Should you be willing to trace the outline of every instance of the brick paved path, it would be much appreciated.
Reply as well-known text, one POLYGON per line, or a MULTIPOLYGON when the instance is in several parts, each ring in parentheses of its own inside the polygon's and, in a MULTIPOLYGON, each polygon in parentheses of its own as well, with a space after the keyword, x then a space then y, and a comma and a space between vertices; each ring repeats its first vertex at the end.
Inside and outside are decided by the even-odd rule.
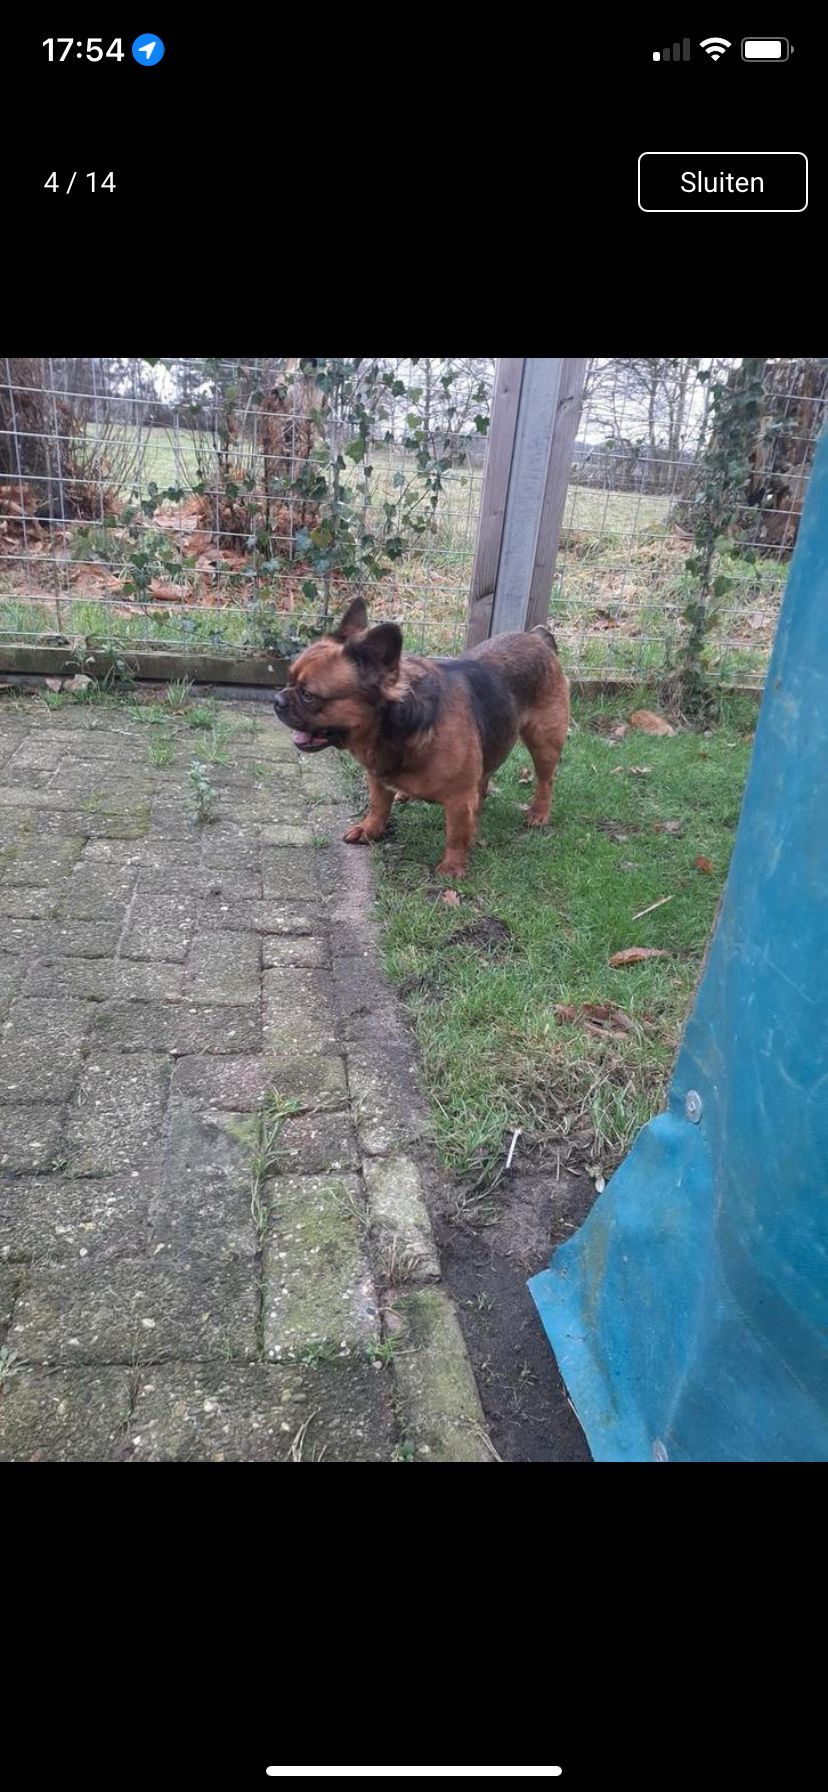
POLYGON ((478 1399, 453 1307, 443 1290, 415 1154, 423 1121, 411 1072, 411 1047, 377 967, 370 912, 369 856, 337 845, 345 813, 334 755, 302 760, 263 704, 193 706, 180 713, 125 701, 48 709, 41 699, 0 702, 0 1457, 20 1459, 488 1460, 478 1399), (192 760, 202 760, 218 797, 214 821, 189 818, 192 760))

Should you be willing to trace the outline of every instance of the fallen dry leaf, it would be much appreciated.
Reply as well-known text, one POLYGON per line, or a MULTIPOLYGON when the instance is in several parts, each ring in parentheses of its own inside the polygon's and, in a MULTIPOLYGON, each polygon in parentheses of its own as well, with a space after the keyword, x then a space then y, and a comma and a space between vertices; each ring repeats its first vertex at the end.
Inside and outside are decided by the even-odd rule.
POLYGON ((571 1004, 558 1004, 553 1008, 557 1024, 568 1024, 581 1019, 588 1031, 600 1037, 608 1034, 623 1035, 635 1030, 635 1023, 614 1003, 597 1004, 593 1003, 584 1003, 579 1006, 571 1004))
POLYGON ((632 947, 620 951, 611 956, 608 962, 610 967, 619 968, 648 959, 673 956, 670 952, 664 949, 637 947, 632 947))
POLYGON ((630 766, 618 765, 612 768, 612 773, 621 773, 626 772, 632 775, 638 776, 649 775, 653 769, 651 766, 630 766))
POLYGON ((606 1031, 623 1034, 635 1031, 635 1024, 625 1012, 613 1003, 599 1004, 583 1003, 582 1009, 590 1030, 598 1033, 606 1031))
POLYGON ((460 896, 456 890, 450 889, 442 891, 441 900, 448 905, 455 906, 460 904, 461 900, 460 896))
POLYGON ((63 681, 59 678, 53 678, 47 677, 45 680, 45 686, 54 692, 61 692, 63 681))
POLYGON ((519 784, 531 784, 533 781, 533 772, 527 768, 521 771, 518 780, 519 784))
POLYGON ((77 674, 65 682, 65 689, 72 692, 76 693, 84 691, 92 685, 93 681, 89 676, 82 674, 77 674))
POLYGON ((713 873, 714 868, 712 862, 706 856, 698 855, 695 860, 695 866, 703 872, 709 874, 713 873))
POLYGON ((637 710, 630 715, 629 720, 631 726, 648 734, 671 736, 675 734, 675 729, 661 716, 654 712, 646 710, 637 710))
POLYGON ((653 831, 665 833, 672 835, 679 835, 682 833, 683 825, 681 821, 677 820, 667 820, 653 823, 653 831))

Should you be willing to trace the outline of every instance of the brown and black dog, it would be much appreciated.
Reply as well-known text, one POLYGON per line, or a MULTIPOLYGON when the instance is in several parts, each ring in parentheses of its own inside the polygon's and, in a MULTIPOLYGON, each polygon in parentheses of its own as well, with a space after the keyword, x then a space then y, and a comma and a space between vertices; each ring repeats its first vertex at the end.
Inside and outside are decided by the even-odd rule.
POLYGON ((456 879, 463 875, 489 778, 521 737, 533 760, 537 781, 527 818, 529 827, 541 827, 548 821, 553 781, 570 721, 569 690, 552 635, 545 628, 488 639, 459 659, 435 659, 403 654, 401 629, 389 621, 370 627, 363 599, 353 601, 333 634, 308 646, 291 666, 288 685, 275 698, 276 715, 294 731, 294 744, 305 753, 333 747, 347 750, 366 767, 370 798, 369 813, 343 835, 348 844, 368 843, 382 838, 396 795, 443 804, 446 821, 446 847, 438 872, 456 879))

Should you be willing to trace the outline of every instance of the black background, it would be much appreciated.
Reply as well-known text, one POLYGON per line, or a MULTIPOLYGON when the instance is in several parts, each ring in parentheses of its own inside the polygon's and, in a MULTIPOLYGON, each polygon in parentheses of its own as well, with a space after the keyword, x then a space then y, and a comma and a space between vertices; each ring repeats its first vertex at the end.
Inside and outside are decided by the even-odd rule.
POLYGON ((698 47, 710 24, 662 14, 653 29, 596 14, 562 21, 529 9, 486 15, 261 9, 193 13, 187 25, 159 9, 130 20, 108 6, 106 27, 67 8, 32 25, 20 10, 4 33, 6 100, 10 117, 5 147, 12 149, 17 241, 38 243, 45 219, 56 240, 70 241, 82 209, 100 246, 124 245, 124 223, 140 219, 152 249, 154 231, 185 225, 201 251, 226 247, 230 221, 233 251, 283 249, 286 232, 299 250, 328 266, 332 246, 368 237, 377 267, 405 239, 423 244, 426 278, 435 271, 429 247, 447 240, 458 263, 486 274, 493 256, 492 229, 533 231, 523 250, 536 257, 565 246, 589 269, 604 264, 608 253, 684 253, 688 220, 639 213, 636 164, 641 150, 803 150, 810 156, 811 206, 798 217, 691 220, 690 229, 719 244, 737 228, 740 244, 797 247, 822 241, 825 222, 822 96, 828 35, 815 18, 801 31, 790 14, 771 24, 791 37, 794 53, 783 66, 746 65, 741 61, 740 37, 763 26, 749 7, 741 19, 713 16, 733 47, 715 64, 698 47), (123 39, 124 62, 47 61, 43 38, 69 34, 123 39), (157 26, 167 54, 156 68, 137 67, 130 43, 149 24, 157 26), (687 34, 694 46, 689 64, 653 64, 651 51, 687 34), (116 193, 90 194, 82 172, 115 173, 116 193), (75 167, 80 176, 70 197, 43 190, 54 169, 64 186, 75 167))

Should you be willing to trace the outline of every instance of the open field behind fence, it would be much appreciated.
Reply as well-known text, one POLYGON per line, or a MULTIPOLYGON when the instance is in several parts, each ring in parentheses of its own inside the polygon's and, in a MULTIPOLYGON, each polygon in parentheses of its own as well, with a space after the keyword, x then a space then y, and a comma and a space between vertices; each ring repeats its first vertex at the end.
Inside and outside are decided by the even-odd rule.
MULTIPOLYGON (((180 417, 164 428, 111 420, 119 397, 109 393, 106 428, 90 414, 82 428, 81 448, 91 497, 82 516, 68 515, 63 459, 70 442, 77 462, 78 439, 63 435, 59 401, 52 406, 54 429, 47 444, 51 485, 58 494, 47 515, 35 480, 24 474, 0 484, 0 643, 40 642, 52 632, 81 645, 88 638, 128 650, 144 640, 195 649, 289 644, 318 619, 318 600, 307 596, 307 572, 296 549, 293 515, 288 545, 276 538, 279 570, 264 571, 242 530, 223 523, 209 477, 218 460, 208 434, 185 427, 180 417), (136 556, 143 555, 145 571, 136 594, 136 556), (172 487, 177 497, 158 501, 172 487)), ((605 450, 597 463, 579 464, 568 490, 550 614, 567 669, 574 676, 659 678, 675 656, 691 584, 685 563, 692 552, 692 511, 686 455, 659 467, 660 492, 613 489, 613 480, 629 483, 628 460, 605 450)), ((462 649, 482 481, 479 455, 470 451, 466 462, 447 469, 433 530, 381 580, 361 586, 375 617, 394 616, 403 623, 409 648, 450 654, 462 649)), ((744 555, 721 560, 732 584, 710 650, 712 670, 725 682, 754 683, 764 676, 784 587, 801 495, 767 541, 768 503, 761 512, 763 540, 752 558, 751 516, 744 532, 744 555)), ((413 475, 414 462, 399 445, 382 443, 372 448, 370 482, 350 468, 368 529, 381 526, 383 504, 413 475)), ((824 385, 797 426, 815 440, 827 411, 824 385)), ((256 437, 235 447, 240 464, 256 473, 256 437)), ((19 395, 14 421, 17 460, 25 433, 19 395)), ((332 580, 332 610, 353 593, 332 580)), ((136 416, 135 396, 123 400, 124 415, 136 416)), ((582 435, 591 429, 588 409, 580 422, 582 435)))

